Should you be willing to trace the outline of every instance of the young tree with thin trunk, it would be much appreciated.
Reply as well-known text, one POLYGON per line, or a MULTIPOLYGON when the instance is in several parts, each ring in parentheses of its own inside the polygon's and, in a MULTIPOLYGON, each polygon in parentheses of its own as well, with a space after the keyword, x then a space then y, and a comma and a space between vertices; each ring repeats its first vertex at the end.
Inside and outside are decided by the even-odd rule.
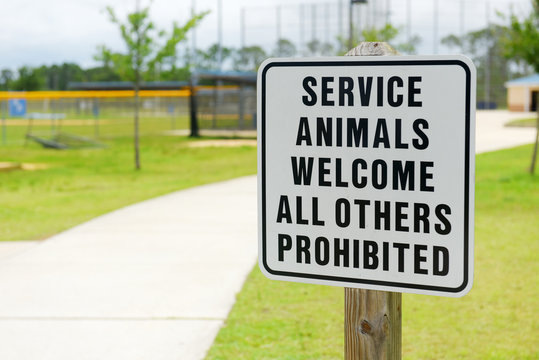
MULTIPOLYGON (((508 56, 522 59, 535 69, 534 70, 539 74, 539 0, 532 0, 533 12, 521 21, 513 14, 510 19, 510 24, 508 37, 505 42, 508 56)), ((536 125, 537 131, 530 169, 530 173, 534 175, 539 143, 539 105, 537 107, 537 116, 536 125)), ((539 102, 539 94, 537 101, 539 102)))
POLYGON ((125 53, 114 52, 104 46, 98 48, 99 53, 96 58, 106 60, 112 63, 116 71, 122 78, 133 82, 135 93, 134 126, 135 169, 140 169, 139 132, 139 92, 142 80, 149 77, 155 73, 156 68, 162 66, 166 60, 176 57, 176 50, 178 43, 185 40, 187 32, 194 27, 203 19, 207 12, 196 14, 182 26, 174 22, 171 33, 156 30, 154 25, 149 16, 150 5, 140 9, 138 0, 135 12, 127 14, 127 19, 124 23, 117 17, 112 7, 107 7, 107 12, 111 21, 118 26, 127 49, 125 53))
POLYGON ((398 36, 401 30, 401 28, 388 23, 384 26, 379 28, 375 27, 369 27, 359 31, 354 26, 352 30, 352 38, 339 36, 337 39, 340 47, 339 54, 343 55, 349 51, 350 40, 352 44, 358 44, 362 42, 386 42, 399 53, 408 54, 415 54, 417 45, 421 42, 421 38, 416 35, 412 36, 407 42, 398 41, 398 36))

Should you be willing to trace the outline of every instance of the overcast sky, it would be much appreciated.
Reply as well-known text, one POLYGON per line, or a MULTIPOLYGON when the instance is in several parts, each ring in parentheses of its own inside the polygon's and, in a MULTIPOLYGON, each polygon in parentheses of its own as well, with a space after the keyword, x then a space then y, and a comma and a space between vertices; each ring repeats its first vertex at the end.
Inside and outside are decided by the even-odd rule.
MULTIPOLYGON (((116 50, 124 50, 117 26, 110 23, 103 9, 108 5, 112 6, 121 18, 135 9, 135 0, 0 0, 0 8, 2 12, 2 30, 0 34, 0 68, 16 68, 23 65, 33 66, 74 61, 84 67, 96 65, 93 59, 97 45, 104 44, 116 50)), ((279 34, 297 43, 317 38, 322 41, 333 41, 339 31, 347 32, 346 0, 221 0, 223 5, 223 29, 222 40, 224 46, 239 47, 241 42, 240 30, 242 7, 245 15, 245 41, 246 45, 259 44, 270 50, 279 34), (281 4, 279 23, 276 7, 281 4)), ((448 49, 435 45, 435 37, 439 39, 448 34, 477 29, 485 26, 488 20, 499 21, 496 11, 508 13, 511 6, 518 13, 525 13, 529 8, 529 0, 371 0, 370 4, 357 7, 355 21, 363 25, 378 19, 379 23, 385 21, 388 7, 390 23, 402 27, 402 37, 408 33, 406 3, 411 3, 411 33, 421 36, 422 40, 419 50, 420 54, 449 53, 448 49), (434 15, 438 3, 438 21, 435 27, 434 15), (464 5, 464 21, 461 23, 461 4, 464 5)), ((193 0, 154 0, 151 9, 151 16, 158 28, 169 29, 173 21, 186 22, 190 13, 193 0)), ((212 10, 196 31, 196 47, 205 48, 217 41, 217 5, 219 0, 194 0, 196 10, 212 10)), ((148 0, 140 0, 142 5, 148 4, 148 0)), ((192 37, 188 43, 192 45, 192 37)))

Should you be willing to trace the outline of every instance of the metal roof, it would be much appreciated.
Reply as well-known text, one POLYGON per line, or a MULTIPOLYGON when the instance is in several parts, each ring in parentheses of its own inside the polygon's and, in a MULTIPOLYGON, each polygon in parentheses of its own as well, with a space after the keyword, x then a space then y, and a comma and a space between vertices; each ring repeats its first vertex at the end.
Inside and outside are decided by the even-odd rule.
POLYGON ((532 75, 515 79, 509 81, 504 84, 507 86, 523 86, 530 85, 534 86, 535 85, 539 85, 539 74, 534 74, 532 75))
MULTIPOLYGON (((68 89, 73 90, 133 90, 135 85, 131 82, 125 81, 112 81, 108 82, 68 82, 68 89)), ((140 89, 143 90, 176 90, 188 86, 188 82, 184 81, 158 81, 154 82, 142 82, 140 89)))
POLYGON ((211 70, 199 70, 194 73, 198 78, 227 81, 238 83, 248 84, 255 85, 257 76, 256 72, 229 71, 211 70))

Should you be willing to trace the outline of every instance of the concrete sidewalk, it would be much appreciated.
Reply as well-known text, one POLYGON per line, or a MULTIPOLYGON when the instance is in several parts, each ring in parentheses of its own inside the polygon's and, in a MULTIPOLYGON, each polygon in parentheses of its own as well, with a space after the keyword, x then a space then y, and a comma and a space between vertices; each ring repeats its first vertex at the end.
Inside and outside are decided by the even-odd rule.
POLYGON ((512 120, 527 118, 535 118, 538 113, 528 112, 511 112, 503 110, 498 110, 494 111, 476 111, 476 153, 491 151, 502 149, 533 142, 535 141, 536 129, 529 127, 507 127, 503 125, 512 120))
POLYGON ((19 248, 13 247, 0 258, 0 359, 4 360, 141 359, 202 359, 232 306, 245 278, 256 262, 257 250, 256 213, 256 177, 247 177, 170 194, 121 209, 76 227, 39 243, 25 243, 19 248))
MULTIPOLYGON (((235 294, 239 292, 246 276, 256 262, 257 250, 256 211, 256 178, 252 176, 174 193, 124 208, 98 218, 41 242, 0 242, 0 359, 4 360, 141 359, 201 359, 209 348, 235 300, 235 294)), ((478 153, 534 141, 535 130, 502 127, 510 118, 523 118, 534 114, 478 111, 476 148, 478 153)))

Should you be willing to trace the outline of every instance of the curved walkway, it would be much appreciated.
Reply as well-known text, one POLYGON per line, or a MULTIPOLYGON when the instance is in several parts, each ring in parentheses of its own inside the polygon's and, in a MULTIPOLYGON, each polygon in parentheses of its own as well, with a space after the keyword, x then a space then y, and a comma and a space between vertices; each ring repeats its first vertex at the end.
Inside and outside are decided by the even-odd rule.
POLYGON ((538 113, 530 112, 511 112, 503 110, 495 111, 477 111, 476 116, 476 153, 480 153, 497 150, 534 142, 535 138, 536 130, 530 127, 505 127, 504 124, 512 120, 527 118, 535 118, 538 113))
MULTIPOLYGON (((256 215, 256 177, 252 176, 177 192, 120 209, 59 234, 43 242, 18 242, 0 243, 0 360, 65 360, 78 359, 123 360, 172 359, 191 360, 203 358, 233 304, 246 276, 256 262, 257 246, 256 215)), ((481 152, 533 142, 535 129, 504 128, 502 124, 511 118, 520 118, 535 115, 498 112, 477 112, 476 150, 481 152)))
POLYGON ((0 258, 0 359, 4 360, 141 359, 199 359, 203 357, 227 315, 247 275, 254 265, 257 254, 256 207, 256 177, 252 176, 174 193, 130 206, 97 218, 24 249, 14 250, 0 258))

